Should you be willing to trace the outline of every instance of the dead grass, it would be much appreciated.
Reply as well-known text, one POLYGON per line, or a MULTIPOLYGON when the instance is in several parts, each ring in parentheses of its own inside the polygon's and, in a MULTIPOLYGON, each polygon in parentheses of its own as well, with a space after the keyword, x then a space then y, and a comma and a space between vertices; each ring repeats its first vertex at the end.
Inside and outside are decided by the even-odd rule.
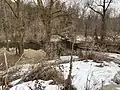
POLYGON ((23 77, 22 81, 26 81, 24 82, 28 81, 41 79, 44 80, 53 80, 55 84, 61 84, 65 81, 64 80, 62 73, 57 70, 56 69, 55 67, 48 64, 40 64, 32 70, 30 71, 32 72, 28 73, 25 77, 23 77))
POLYGON ((88 50, 87 55, 84 55, 84 57, 90 60, 92 60, 96 62, 101 63, 102 61, 106 61, 109 62, 110 61, 108 55, 107 55, 103 53, 97 52, 89 52, 88 50))
POLYGON ((46 54, 42 49, 40 50, 35 50, 29 49, 25 49, 24 52, 24 57, 31 59, 40 60, 40 59, 44 59, 46 55, 46 54))
MULTIPOLYGON (((14 66, 15 62, 19 59, 19 56, 13 55, 6 54, 8 55, 6 55, 8 59, 8 67, 10 67, 14 66)), ((0 70, 2 71, 6 70, 6 68, 3 54, 0 54, 0 70)))
MULTIPOLYGON (((34 51, 36 50, 32 50, 28 49, 30 50, 25 50, 25 52, 21 59, 19 60, 20 57, 16 55, 13 52, 15 51, 11 52, 7 52, 6 55, 8 62, 9 69, 8 76, 8 80, 9 78, 8 82, 10 82, 17 79, 22 78, 23 78, 22 81, 28 81, 41 79, 44 80, 51 80, 51 79, 53 80, 55 84, 59 84, 57 83, 61 84, 65 81, 64 80, 62 73, 55 69, 57 68, 53 67, 54 66, 48 63, 44 62, 45 60, 44 58, 46 54, 45 55, 44 51, 40 50, 36 51, 38 50, 34 51), (22 67, 23 67, 25 66, 21 66, 26 64, 30 64, 32 66, 33 64, 33 67, 27 70, 24 74, 20 74, 22 67), (35 66, 36 64, 40 63, 39 65, 35 66), (17 66, 21 65, 20 67, 17 66)), ((0 67, 0 71, 5 71, 6 69, 4 59, 4 50, 0 50, 0 61, 1 65, 0 67)), ((3 81, 6 74, 2 76, 3 81)), ((4 84, 4 81, 3 82, 4 84)))
MULTIPOLYGON (((26 49, 24 54, 22 58, 19 60, 20 57, 16 55, 15 56, 15 52, 14 49, 11 49, 11 51, 6 53, 7 58, 8 62, 8 66, 9 68, 15 65, 17 61, 17 65, 30 64, 34 64, 41 63, 39 62, 46 60, 44 59, 46 54, 43 50, 38 50, 26 49)), ((4 48, 1 48, 0 51, 0 71, 2 71, 6 70, 6 68, 4 60, 4 54, 3 56, 4 52, 4 48)))

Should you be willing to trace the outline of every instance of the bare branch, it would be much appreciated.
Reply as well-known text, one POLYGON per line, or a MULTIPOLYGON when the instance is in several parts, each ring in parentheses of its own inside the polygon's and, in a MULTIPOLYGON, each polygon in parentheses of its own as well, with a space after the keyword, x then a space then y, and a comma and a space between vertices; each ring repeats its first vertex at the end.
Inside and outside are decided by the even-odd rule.
POLYGON ((8 83, 7 85, 8 81, 8 63, 6 54, 6 50, 5 49, 4 56, 5 62, 7 75, 6 75, 5 79, 5 83, 6 87, 8 87, 8 83))
POLYGON ((112 2, 112 0, 110 0, 105 10, 106 12, 108 8, 112 2))
POLYGON ((94 9, 93 7, 89 6, 90 9, 99 14, 102 16, 104 15, 100 12, 94 9))
POLYGON ((65 11, 63 11, 63 13, 56 16, 54 16, 50 19, 52 20, 56 18, 62 17, 63 16, 67 16, 71 18, 72 20, 72 16, 71 15, 75 13, 68 13, 65 11))
POLYGON ((55 19, 56 18, 63 17, 61 16, 66 16, 70 17, 70 13, 69 15, 67 14, 60 14, 62 15, 58 15, 51 18, 51 20, 55 19))
POLYGON ((37 2, 39 6, 39 7, 43 9, 44 7, 42 0, 37 0, 37 2))
POLYGON ((63 10, 59 10, 57 11, 52 13, 52 15, 58 13, 62 11, 63 10))
POLYGON ((99 3, 95 2, 96 5, 102 7, 104 6, 101 4, 97 4, 99 3))
POLYGON ((102 7, 104 6, 102 5, 96 5, 102 7))
POLYGON ((84 18, 83 17, 88 9, 87 5, 86 4, 82 10, 82 15, 81 13, 80 18, 84 18))
POLYGON ((16 2, 18 1, 14 0, 15 3, 18 3, 16 2))
POLYGON ((57 2, 59 0, 54 1, 57 2))
POLYGON ((54 3, 55 4, 58 0, 55 0, 54 3))
POLYGON ((36 0, 33 0, 33 2, 36 6, 37 5, 35 1, 36 0))
POLYGON ((18 17, 12 7, 7 0, 5 0, 5 2, 10 8, 15 17, 18 19, 18 17))

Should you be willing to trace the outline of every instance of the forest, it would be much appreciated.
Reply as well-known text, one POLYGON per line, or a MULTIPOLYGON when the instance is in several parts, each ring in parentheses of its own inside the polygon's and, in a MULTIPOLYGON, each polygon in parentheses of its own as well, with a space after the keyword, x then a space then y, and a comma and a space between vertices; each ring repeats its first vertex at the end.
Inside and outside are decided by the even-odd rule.
POLYGON ((0 90, 120 90, 120 74, 120 11, 119 0, 0 0, 0 90))

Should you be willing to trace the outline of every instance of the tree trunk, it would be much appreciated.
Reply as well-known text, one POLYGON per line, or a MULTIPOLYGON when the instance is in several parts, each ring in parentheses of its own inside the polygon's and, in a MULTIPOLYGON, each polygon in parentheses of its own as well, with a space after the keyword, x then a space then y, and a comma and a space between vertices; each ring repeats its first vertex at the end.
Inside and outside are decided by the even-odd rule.
POLYGON ((42 21, 44 22, 44 24, 46 31, 45 41, 44 39, 45 42, 45 46, 44 49, 46 53, 48 60, 50 60, 54 59, 54 54, 53 47, 54 49, 54 44, 52 44, 51 39, 51 25, 50 27, 51 20, 50 19, 52 18, 48 17, 51 18, 46 21, 42 21))
POLYGON ((75 37, 76 39, 76 34, 75 30, 73 30, 74 34, 73 42, 72 45, 72 49, 70 63, 69 72, 67 80, 65 84, 65 85, 64 89, 67 90, 73 90, 72 81, 71 75, 72 73, 73 63, 72 65, 73 61, 73 55, 74 49, 74 45, 76 41, 75 37))
POLYGON ((20 30, 19 32, 19 40, 18 45, 19 55, 21 56, 24 52, 24 40, 23 42, 24 35, 20 30))
POLYGON ((7 12, 5 4, 5 2, 5 0, 3 4, 4 4, 3 6, 4 10, 4 14, 3 27, 5 33, 6 41, 6 50, 9 51, 9 44, 8 37, 7 24, 7 17, 6 12, 7 12))
POLYGON ((9 44, 8 37, 8 33, 5 29, 5 33, 6 41, 6 50, 9 51, 9 44))
POLYGON ((98 38, 97 31, 97 27, 96 25, 94 33, 94 37, 95 43, 98 43, 98 38))
POLYGON ((76 50, 78 51, 78 54, 79 60, 83 59, 83 54, 81 49, 76 50))
POLYGON ((101 16, 101 20, 102 18, 101 23, 101 42, 103 45, 103 43, 105 39, 106 31, 105 19, 106 13, 106 0, 104 0, 103 3, 103 14, 101 16))
POLYGON ((45 42, 45 51, 48 59, 52 59, 51 54, 52 53, 51 50, 51 42, 50 41, 51 35, 50 22, 47 22, 49 23, 45 25, 46 29, 46 33, 45 42))
POLYGON ((19 55, 21 56, 24 52, 24 48, 23 41, 21 39, 19 42, 19 55))
POLYGON ((101 43, 103 43, 105 39, 106 32, 105 21, 105 16, 103 14, 101 24, 101 34, 100 32, 101 36, 101 43))

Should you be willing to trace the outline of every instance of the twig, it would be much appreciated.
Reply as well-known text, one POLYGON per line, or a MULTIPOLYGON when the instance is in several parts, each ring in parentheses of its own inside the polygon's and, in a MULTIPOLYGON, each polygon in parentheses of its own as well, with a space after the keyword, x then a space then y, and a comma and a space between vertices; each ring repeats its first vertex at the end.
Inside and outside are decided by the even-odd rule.
POLYGON ((18 17, 15 12, 14 10, 7 0, 5 0, 5 2, 10 8, 15 17, 18 19, 18 17))
POLYGON ((24 52, 19 59, 17 61, 14 66, 16 66, 19 61, 21 60, 24 55, 24 52))
POLYGON ((7 79, 8 77, 8 64, 7 60, 6 51, 4 53, 5 62, 6 68, 7 75, 6 73, 5 82, 5 86, 8 87, 7 79))

